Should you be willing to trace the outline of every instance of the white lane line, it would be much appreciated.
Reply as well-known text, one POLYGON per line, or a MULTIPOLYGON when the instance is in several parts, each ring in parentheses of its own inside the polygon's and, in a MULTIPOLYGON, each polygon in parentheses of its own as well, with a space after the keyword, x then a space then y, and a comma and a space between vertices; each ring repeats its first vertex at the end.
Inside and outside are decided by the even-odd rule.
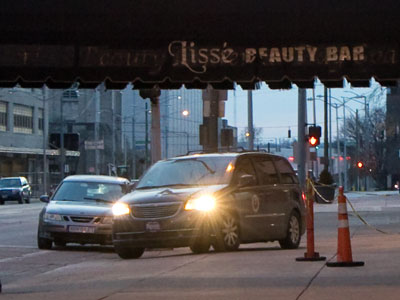
POLYGON ((31 246, 15 245, 1 245, 0 243, 0 248, 16 248, 31 249, 38 249, 37 246, 31 246))
POLYGON ((21 256, 8 258, 2 259, 0 259, 0 263, 15 261, 38 256, 48 254, 49 251, 50 253, 50 250, 46 251, 47 250, 33 253, 26 254, 21 256))

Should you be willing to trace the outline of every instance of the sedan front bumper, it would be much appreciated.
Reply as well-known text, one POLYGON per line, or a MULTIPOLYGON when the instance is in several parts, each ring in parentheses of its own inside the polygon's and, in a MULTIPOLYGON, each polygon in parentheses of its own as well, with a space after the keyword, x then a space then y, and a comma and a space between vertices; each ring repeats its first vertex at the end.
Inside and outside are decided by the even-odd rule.
POLYGON ((39 230, 39 237, 49 239, 56 241, 72 243, 89 244, 112 244, 112 228, 111 224, 107 224, 89 225, 83 224, 79 225, 75 224, 61 224, 54 222, 43 222, 43 223, 39 230))

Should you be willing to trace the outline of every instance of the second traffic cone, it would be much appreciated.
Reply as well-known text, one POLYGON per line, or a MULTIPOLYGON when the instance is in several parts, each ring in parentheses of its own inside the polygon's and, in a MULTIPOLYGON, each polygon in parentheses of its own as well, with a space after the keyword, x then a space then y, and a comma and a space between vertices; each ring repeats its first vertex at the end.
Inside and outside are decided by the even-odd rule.
POLYGON ((346 198, 343 192, 343 187, 339 187, 338 206, 338 235, 337 262, 328 262, 325 264, 329 267, 348 267, 363 266, 365 262, 354 262, 352 258, 352 254, 350 237, 349 224, 347 210, 346 198))

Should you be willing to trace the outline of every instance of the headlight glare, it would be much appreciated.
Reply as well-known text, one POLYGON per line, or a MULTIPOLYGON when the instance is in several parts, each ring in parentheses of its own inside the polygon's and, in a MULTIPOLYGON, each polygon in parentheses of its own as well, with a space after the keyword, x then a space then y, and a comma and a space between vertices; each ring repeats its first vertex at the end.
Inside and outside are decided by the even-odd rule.
POLYGON ((112 218, 111 216, 107 216, 105 217, 104 217, 101 223, 104 224, 112 224, 112 218))
POLYGON ((57 214, 45 213, 44 216, 44 220, 47 221, 62 221, 62 219, 61 215, 57 214))
POLYGON ((116 216, 126 215, 130 213, 130 209, 128 205, 126 203, 118 202, 114 204, 112 208, 113 215, 116 216))
POLYGON ((193 210, 206 211, 210 211, 214 209, 215 207, 215 199, 213 196, 209 195, 204 195, 197 198, 193 198, 188 200, 185 206, 185 210, 193 210))

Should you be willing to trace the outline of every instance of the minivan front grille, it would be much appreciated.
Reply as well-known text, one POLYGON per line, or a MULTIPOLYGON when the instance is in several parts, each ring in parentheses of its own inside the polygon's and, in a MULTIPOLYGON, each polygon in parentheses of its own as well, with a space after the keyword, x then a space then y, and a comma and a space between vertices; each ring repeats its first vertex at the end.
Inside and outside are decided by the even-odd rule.
POLYGON ((164 218, 173 216, 177 213, 181 206, 181 202, 169 202, 167 203, 161 203, 141 204, 131 205, 132 216, 135 218, 146 219, 164 218))

